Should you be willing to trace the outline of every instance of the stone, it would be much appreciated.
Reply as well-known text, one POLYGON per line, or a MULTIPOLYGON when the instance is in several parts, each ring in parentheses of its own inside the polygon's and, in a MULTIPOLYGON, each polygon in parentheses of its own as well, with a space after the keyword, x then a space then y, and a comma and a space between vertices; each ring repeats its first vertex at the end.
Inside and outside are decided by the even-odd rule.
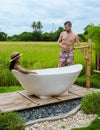
POLYGON ((36 108, 29 109, 17 112, 26 120, 26 122, 34 120, 48 117, 59 116, 63 114, 65 114, 69 112, 79 105, 80 104, 80 100, 78 99, 70 101, 59 102, 61 103, 52 104, 44 106, 43 106, 36 108))
MULTIPOLYGON (((81 110, 78 111, 78 112, 73 115, 70 116, 65 118, 60 119, 53 121, 46 121, 38 123, 36 123, 30 126, 31 127, 26 127, 26 129, 24 130, 71 130, 73 128, 85 127, 89 125, 91 122, 92 121, 98 116, 94 114, 87 115, 81 110), (65 127, 62 127, 63 126, 65 127)), ((45 110, 43 109, 45 108, 40 108, 42 109, 39 109, 33 112, 36 114, 40 114, 41 111, 46 114, 45 110)), ((58 105, 58 108, 56 106, 52 108, 54 109, 61 109, 61 106, 58 105)), ((48 110, 49 114, 48 112, 48 115, 51 114, 52 110, 48 110)), ((60 114, 63 114, 63 112, 68 112, 64 109, 66 108, 62 108, 65 110, 60 114)), ((55 115, 54 111, 53 114, 54 115, 55 115)), ((62 105, 66 106, 65 104, 62 105)), ((69 107, 65 107, 68 108, 69 110, 69 107)), ((46 110, 47 112, 47 107, 46 110)), ((99 118, 100 120, 100 117, 99 118)), ((34 119, 35 121, 35 118, 34 119)))
POLYGON ((40 124, 37 123, 32 126, 36 128, 40 127, 40 124))

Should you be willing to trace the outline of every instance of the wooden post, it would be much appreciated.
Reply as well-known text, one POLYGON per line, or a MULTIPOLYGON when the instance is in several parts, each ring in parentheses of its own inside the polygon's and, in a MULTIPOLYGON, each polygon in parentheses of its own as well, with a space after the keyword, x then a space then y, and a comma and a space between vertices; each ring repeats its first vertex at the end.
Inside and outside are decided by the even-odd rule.
POLYGON ((90 88, 90 80, 91 72, 91 68, 92 54, 92 40, 90 39, 88 39, 88 45, 74 48, 75 50, 83 48, 88 48, 88 60, 86 66, 86 87, 89 88, 90 88))
POLYGON ((90 39, 88 39, 88 45, 89 43, 88 52, 88 58, 86 72, 86 87, 89 88, 90 88, 90 80, 91 72, 91 68, 92 54, 92 40, 90 39))

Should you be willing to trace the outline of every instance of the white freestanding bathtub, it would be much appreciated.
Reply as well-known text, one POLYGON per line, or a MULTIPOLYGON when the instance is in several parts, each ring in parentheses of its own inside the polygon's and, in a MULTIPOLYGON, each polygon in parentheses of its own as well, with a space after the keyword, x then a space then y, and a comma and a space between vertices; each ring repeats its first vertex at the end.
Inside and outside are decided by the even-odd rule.
POLYGON ((47 98, 53 96, 61 95, 67 91, 69 90, 69 89, 75 81, 79 75, 82 69, 82 65, 81 64, 78 64, 74 65, 65 67, 57 68, 53 68, 45 69, 35 70, 33 71, 39 73, 37 74, 24 74, 18 71, 14 70, 12 70, 13 73, 17 79, 24 88, 26 90, 31 94, 35 95, 41 98, 47 98))

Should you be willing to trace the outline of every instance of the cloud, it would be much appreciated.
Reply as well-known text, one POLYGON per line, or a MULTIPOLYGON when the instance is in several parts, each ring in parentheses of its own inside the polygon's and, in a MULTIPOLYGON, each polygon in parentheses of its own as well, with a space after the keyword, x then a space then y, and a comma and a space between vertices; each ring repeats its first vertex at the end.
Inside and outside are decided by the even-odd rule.
POLYGON ((38 1, 36 0, 1 0, 0 7, 0 26, 1 30, 6 32, 10 35, 11 35, 23 32, 24 31, 32 31, 31 25, 33 21, 39 21, 39 19, 42 23, 44 28, 42 29, 45 31, 51 31, 53 22, 55 27, 56 28, 60 26, 63 26, 63 23, 67 20, 71 20, 73 24, 73 31, 75 31, 77 33, 81 33, 86 25, 91 23, 98 24, 99 24, 100 19, 99 15, 100 9, 100 1, 98 0, 69 0, 71 1, 65 0, 49 0, 51 1, 45 0, 38 1))

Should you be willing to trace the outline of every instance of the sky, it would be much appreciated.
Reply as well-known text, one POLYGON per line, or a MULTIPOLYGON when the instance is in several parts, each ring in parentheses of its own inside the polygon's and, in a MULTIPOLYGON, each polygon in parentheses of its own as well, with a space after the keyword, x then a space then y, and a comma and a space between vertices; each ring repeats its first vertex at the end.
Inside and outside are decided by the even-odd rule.
POLYGON ((39 0, 41 1, 35 0, 0 0, 0 31, 4 31, 5 32, 10 36, 16 34, 18 34, 25 31, 30 32, 32 31, 32 27, 31 26, 33 21, 41 21, 43 26, 43 31, 51 32, 52 30, 55 31, 59 26, 63 26, 64 22, 67 21, 71 21, 73 26, 73 31, 76 33, 82 33, 84 28, 89 24, 92 23, 96 24, 94 25, 100 24, 100 0, 39 0), (53 26, 54 24, 54 28, 53 26))

